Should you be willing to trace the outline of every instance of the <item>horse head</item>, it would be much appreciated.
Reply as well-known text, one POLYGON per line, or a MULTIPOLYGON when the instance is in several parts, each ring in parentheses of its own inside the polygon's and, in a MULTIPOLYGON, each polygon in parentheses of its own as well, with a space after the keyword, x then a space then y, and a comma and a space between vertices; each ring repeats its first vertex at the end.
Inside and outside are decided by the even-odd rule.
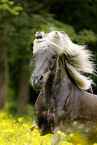
MULTIPOLYGON (((32 77, 31 80, 32 78, 32 83, 33 87, 37 90, 40 90, 41 89, 43 85, 46 81, 49 76, 53 71, 56 65, 57 55, 57 54, 53 49, 49 48, 50 49, 46 49, 38 50, 38 51, 34 53, 35 61, 35 69, 33 75, 32 73, 32 77)), ((37 41, 42 41, 40 40, 44 38, 44 34, 42 31, 41 33, 37 32, 35 36, 36 36, 37 41)))

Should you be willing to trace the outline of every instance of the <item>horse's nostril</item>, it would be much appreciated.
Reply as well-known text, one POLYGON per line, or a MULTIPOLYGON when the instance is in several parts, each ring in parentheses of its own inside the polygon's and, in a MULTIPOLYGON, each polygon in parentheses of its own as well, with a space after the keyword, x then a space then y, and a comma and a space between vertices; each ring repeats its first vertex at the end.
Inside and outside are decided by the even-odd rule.
POLYGON ((36 78, 34 81, 35 84, 38 84, 38 80, 36 78))
POLYGON ((41 87, 43 83, 43 76, 32 76, 31 80, 32 78, 32 85, 36 88, 41 88, 41 87))

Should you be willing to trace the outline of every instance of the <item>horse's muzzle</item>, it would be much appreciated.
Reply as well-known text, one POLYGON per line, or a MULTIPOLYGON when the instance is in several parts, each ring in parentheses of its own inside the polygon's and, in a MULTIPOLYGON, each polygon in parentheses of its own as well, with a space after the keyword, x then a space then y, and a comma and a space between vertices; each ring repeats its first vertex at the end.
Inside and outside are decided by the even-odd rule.
POLYGON ((41 89, 43 85, 43 76, 33 76, 33 74, 31 80, 32 78, 32 86, 36 89, 41 89))

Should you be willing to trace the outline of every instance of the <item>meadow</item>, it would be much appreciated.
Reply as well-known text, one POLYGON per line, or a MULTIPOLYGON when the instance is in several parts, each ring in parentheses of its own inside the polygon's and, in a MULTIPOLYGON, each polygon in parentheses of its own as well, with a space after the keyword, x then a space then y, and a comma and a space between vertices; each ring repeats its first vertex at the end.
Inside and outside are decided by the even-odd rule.
MULTIPOLYGON (((0 145, 51 145, 52 140, 53 136, 53 134, 48 134, 44 136, 41 136, 39 130, 38 125, 32 132, 30 129, 34 120, 35 117, 34 116, 33 106, 29 105, 28 104, 27 112, 26 114, 21 116, 16 113, 15 114, 12 110, 12 108, 10 109, 6 104, 6 107, 1 110, 0 113, 0 145)), ((72 133, 68 135, 67 135, 59 130, 58 129, 57 134, 61 136, 63 141, 62 144, 63 145, 74 145, 72 142, 71 144, 71 140, 75 140, 75 144, 77 145, 87 145, 87 142, 79 136, 72 133)), ((97 145, 97 143, 96 143, 92 145, 97 145)))

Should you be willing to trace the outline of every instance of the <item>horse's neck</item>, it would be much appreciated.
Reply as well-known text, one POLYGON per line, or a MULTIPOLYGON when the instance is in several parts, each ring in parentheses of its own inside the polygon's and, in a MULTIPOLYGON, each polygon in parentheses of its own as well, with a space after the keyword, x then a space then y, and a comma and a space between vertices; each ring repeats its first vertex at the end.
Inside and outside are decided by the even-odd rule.
POLYGON ((65 104, 67 101, 68 100, 70 99, 72 93, 74 93, 74 89, 76 88, 77 90, 77 87, 73 84, 68 76, 66 71, 65 68, 65 63, 63 58, 63 62, 61 57, 60 59, 59 57, 59 60, 57 60, 56 68, 54 72, 50 75, 45 85, 44 86, 43 92, 46 99, 47 100, 49 101, 47 102, 56 101, 57 103, 57 108, 58 110, 62 109, 62 108, 65 104))
POLYGON ((52 92, 53 90, 53 95, 57 101, 58 105, 58 109, 60 110, 63 106, 64 105, 66 104, 63 104, 67 101, 67 97, 69 99, 73 86, 73 85, 69 78, 65 69, 65 64, 64 60, 62 63, 62 60, 60 60, 57 62, 56 69, 53 81, 53 85, 52 88, 53 86, 52 92))

